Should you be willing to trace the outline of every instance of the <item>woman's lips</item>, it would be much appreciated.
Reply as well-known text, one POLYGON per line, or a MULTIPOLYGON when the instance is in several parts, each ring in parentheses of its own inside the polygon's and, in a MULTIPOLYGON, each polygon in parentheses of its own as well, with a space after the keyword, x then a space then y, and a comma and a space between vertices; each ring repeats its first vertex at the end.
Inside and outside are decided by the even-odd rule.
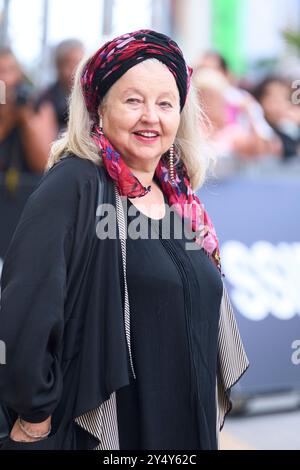
POLYGON ((140 134, 133 133, 133 136, 139 141, 143 143, 147 143, 149 144, 157 142, 159 138, 159 135, 157 135, 149 137, 144 136, 140 134))

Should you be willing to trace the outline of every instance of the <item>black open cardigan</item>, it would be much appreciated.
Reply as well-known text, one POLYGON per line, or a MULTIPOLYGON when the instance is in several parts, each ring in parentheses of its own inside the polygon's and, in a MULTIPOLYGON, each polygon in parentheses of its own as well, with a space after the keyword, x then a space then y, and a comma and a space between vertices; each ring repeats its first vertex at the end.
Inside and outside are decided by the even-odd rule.
MULTIPOLYGON (((4 261, 1 284, 0 339, 6 343, 6 365, 0 365, 0 403, 5 405, 13 421, 19 415, 29 422, 40 422, 52 414, 52 433, 47 439, 32 443, 17 443, 8 438, 1 449, 118 449, 115 391, 135 380, 130 343, 130 313, 126 281, 126 244, 121 200, 112 181, 103 167, 69 154, 47 172, 27 202, 4 261), (117 239, 100 240, 96 235, 100 204, 111 203, 116 209, 117 239)), ((218 418, 216 425, 219 430, 230 407, 229 390, 248 366, 226 290, 224 285, 220 313, 218 351, 217 404, 218 418)))

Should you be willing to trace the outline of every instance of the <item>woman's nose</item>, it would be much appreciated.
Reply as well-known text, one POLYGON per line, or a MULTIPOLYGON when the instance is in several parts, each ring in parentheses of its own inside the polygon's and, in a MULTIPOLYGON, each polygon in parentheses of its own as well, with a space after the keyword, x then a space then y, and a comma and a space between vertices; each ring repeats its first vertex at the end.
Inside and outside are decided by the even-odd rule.
POLYGON ((142 116, 141 121, 144 122, 155 123, 159 121, 157 111, 155 105, 148 105, 144 107, 142 116))

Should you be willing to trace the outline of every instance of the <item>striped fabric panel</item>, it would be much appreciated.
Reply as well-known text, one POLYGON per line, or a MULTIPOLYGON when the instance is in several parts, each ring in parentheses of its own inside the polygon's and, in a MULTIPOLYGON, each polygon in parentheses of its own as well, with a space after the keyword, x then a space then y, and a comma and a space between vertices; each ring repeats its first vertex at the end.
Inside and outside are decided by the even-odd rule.
MULTIPOLYGON (((106 402, 103 403, 97 408, 86 413, 75 419, 80 426, 98 439, 101 443, 93 450, 119 450, 119 443, 118 426, 116 400, 115 391, 106 402)), ((126 246, 127 230, 125 217, 122 202, 117 189, 115 185, 116 206, 117 212, 117 219, 119 230, 119 235, 121 246, 122 259, 124 278, 124 316, 125 330, 129 356, 133 377, 136 378, 133 364, 131 346, 130 317, 130 310, 127 283, 126 270, 126 246)))
POLYGON ((116 401, 116 397, 115 392, 111 394, 110 398, 103 403, 97 408, 86 413, 75 419, 76 423, 80 425, 85 430, 98 439, 99 439, 100 443, 94 450, 119 450, 119 440, 117 416, 116 401))
POLYGON ((117 218, 119 230, 119 235, 121 246, 123 268, 124 280, 124 314, 125 330, 128 348, 130 363, 132 372, 134 379, 136 378, 133 363, 131 347, 131 342, 130 319, 130 310, 128 292, 127 284, 126 265, 126 250, 127 228, 127 224, 125 218, 123 206, 121 198, 119 195, 116 185, 115 186, 116 205, 117 213, 117 218))
POLYGON ((249 366, 249 362, 244 349, 241 339, 231 303, 225 284, 223 282, 223 293, 220 308, 219 328, 218 337, 218 358, 219 364, 217 380, 218 390, 218 416, 219 430, 223 427, 226 414, 231 410, 231 404, 229 394, 230 389, 240 378, 249 366))

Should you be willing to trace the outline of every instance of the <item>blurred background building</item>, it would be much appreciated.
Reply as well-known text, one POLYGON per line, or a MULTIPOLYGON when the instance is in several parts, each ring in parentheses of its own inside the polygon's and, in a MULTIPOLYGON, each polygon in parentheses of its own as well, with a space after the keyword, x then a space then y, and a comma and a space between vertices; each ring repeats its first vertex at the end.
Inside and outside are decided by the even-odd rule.
MULTIPOLYGON (((195 63, 205 49, 216 49, 226 58, 233 71, 239 74, 258 73, 263 69, 275 66, 283 60, 295 58, 283 37, 283 31, 288 30, 298 31, 300 22, 300 0, 265 0, 263 3, 259 0, 89 0, 74 2, 67 0, 0 0, 1 28, 0 45, 9 44, 27 70, 35 74, 37 80, 41 81, 40 74, 40 65, 47 65, 47 57, 52 48, 63 39, 70 37, 76 37, 84 42, 88 50, 93 50, 103 41, 118 34, 143 27, 151 27, 171 35, 180 43, 189 61, 195 63)), ((43 74, 43 80, 49 80, 48 68, 43 74)))

